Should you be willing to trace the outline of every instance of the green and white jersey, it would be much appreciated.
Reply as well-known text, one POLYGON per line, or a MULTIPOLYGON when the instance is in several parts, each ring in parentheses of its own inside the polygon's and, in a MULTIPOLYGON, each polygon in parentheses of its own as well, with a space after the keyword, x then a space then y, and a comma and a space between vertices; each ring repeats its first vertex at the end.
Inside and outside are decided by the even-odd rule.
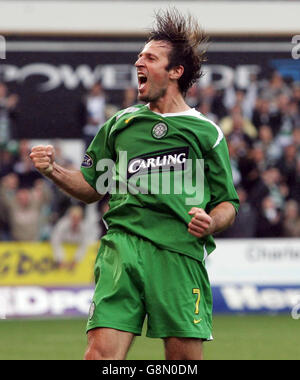
POLYGON ((188 232, 188 224, 192 218, 188 213, 193 206, 205 209, 208 213, 220 203, 226 201, 231 202, 237 211, 240 203, 232 180, 232 174, 226 141, 220 128, 194 109, 179 113, 163 114, 152 112, 147 105, 137 105, 119 112, 105 123, 89 147, 84 158, 81 169, 86 181, 101 194, 110 189, 109 211, 103 216, 110 231, 122 231, 142 237, 159 247, 186 255, 201 261, 214 250, 215 244, 212 235, 199 240, 188 232))

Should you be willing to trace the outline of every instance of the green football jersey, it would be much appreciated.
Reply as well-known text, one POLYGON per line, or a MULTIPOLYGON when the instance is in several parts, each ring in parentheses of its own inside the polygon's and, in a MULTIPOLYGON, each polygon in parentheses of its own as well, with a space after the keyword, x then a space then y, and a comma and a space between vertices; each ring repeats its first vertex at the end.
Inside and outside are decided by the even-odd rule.
POLYGON ((220 128, 194 109, 179 113, 161 114, 151 111, 147 105, 137 105, 119 112, 105 123, 90 145, 84 158, 81 169, 86 181, 101 194, 110 192, 109 211, 104 215, 109 231, 123 231, 145 238, 160 248, 180 253, 201 261, 215 249, 214 237, 197 238, 188 232, 188 224, 192 217, 188 213, 192 207, 202 208, 208 213, 220 203, 226 201, 232 203, 237 212, 239 205, 239 200, 233 184, 230 162, 226 141, 220 128))

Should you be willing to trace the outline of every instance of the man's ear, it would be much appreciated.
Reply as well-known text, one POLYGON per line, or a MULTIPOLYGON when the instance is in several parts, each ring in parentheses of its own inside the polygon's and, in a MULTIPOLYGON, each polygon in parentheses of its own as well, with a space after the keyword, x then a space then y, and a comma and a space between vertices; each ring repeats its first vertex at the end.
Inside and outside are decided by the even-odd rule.
POLYGON ((183 74, 184 72, 184 67, 181 65, 179 65, 174 67, 169 71, 170 79, 178 80, 183 74))

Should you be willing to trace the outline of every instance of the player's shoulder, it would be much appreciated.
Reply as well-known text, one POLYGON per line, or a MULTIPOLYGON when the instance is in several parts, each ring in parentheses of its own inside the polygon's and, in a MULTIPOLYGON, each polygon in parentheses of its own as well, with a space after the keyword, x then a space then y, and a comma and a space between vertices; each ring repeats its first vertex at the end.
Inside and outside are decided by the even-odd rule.
POLYGON ((126 108, 119 111, 114 115, 115 121, 117 121, 122 118, 122 117, 126 115, 126 117, 131 116, 129 115, 135 113, 145 108, 145 105, 141 104, 137 104, 126 108))
POLYGON ((224 135, 220 127, 212 120, 208 118, 201 113, 195 109, 194 108, 189 111, 189 112, 187 116, 191 122, 192 119, 194 121, 190 123, 189 123, 197 135, 208 138, 213 142, 213 146, 218 145, 221 140, 223 139, 224 135))
POLYGON ((110 136, 111 136, 113 132, 117 130, 121 127, 123 126, 125 120, 130 119, 130 118, 132 114, 136 113, 142 109, 145 106, 141 104, 137 104, 120 110, 110 117, 105 123, 100 130, 98 134, 101 132, 106 133, 110 136))
POLYGON ((201 126, 213 131, 216 130, 218 131, 220 128, 214 121, 208 118, 204 115, 198 111, 194 108, 191 109, 185 113, 182 114, 182 115, 187 117, 187 120, 193 120, 195 121, 195 125, 201 126))

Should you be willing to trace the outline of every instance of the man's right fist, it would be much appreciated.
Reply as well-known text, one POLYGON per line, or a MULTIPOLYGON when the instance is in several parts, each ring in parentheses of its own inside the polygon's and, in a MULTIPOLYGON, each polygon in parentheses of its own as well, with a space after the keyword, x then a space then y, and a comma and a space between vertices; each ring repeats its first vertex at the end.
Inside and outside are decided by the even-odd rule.
POLYGON ((47 175, 51 174, 53 170, 54 156, 54 150, 53 146, 50 145, 46 146, 39 145, 32 148, 31 152, 30 157, 36 169, 42 173, 43 175, 47 175))

